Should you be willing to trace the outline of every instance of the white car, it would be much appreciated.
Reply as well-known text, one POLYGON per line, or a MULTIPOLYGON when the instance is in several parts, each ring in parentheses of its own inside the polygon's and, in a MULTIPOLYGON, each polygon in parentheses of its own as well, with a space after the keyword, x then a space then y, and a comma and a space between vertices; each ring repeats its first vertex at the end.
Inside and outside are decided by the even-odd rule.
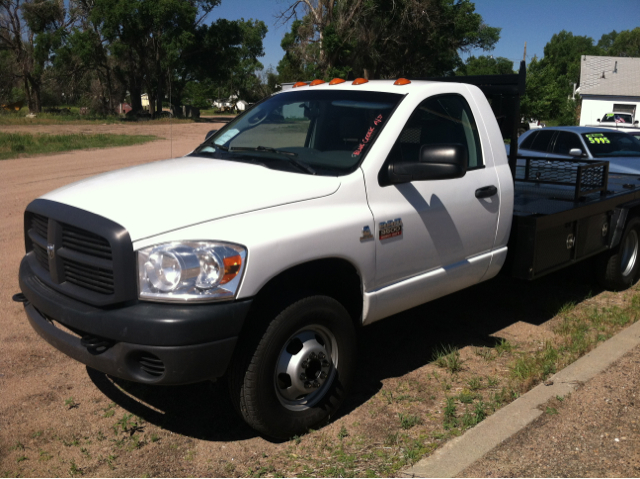
POLYGON ((609 161, 609 171, 615 173, 640 174, 640 140, 636 137, 625 132, 593 127, 579 127, 550 127, 540 130, 531 130, 521 135, 518 141, 519 155, 526 157, 565 158, 605 160, 609 161))

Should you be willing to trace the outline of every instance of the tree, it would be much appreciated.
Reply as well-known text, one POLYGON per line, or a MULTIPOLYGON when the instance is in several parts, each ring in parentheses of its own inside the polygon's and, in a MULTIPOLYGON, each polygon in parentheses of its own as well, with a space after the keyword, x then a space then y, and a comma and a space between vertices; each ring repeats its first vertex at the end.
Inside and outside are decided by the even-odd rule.
POLYGON ((616 36, 606 54, 612 56, 631 57, 640 57, 640 27, 634 28, 636 29, 622 31, 618 34, 616 36))
POLYGON ((609 51, 619 33, 614 30, 608 34, 603 34, 601 38, 598 42, 597 46, 601 51, 605 55, 609 55, 609 51))
POLYGON ((465 64, 460 67, 456 70, 456 75, 493 75, 514 74, 514 66, 512 61, 502 57, 493 58, 493 56, 478 56, 480 57, 471 56, 466 60, 465 64))
POLYGON ((571 93, 572 83, 578 84, 580 79, 580 60, 582 55, 596 55, 600 54, 600 50, 594 45, 594 41, 591 37, 583 36, 575 36, 570 32, 564 30, 553 35, 551 39, 544 47, 544 57, 542 61, 552 67, 558 77, 565 77, 561 80, 566 82, 566 86, 567 94, 571 93))
MULTIPOLYGON (((528 65, 526 93, 521 101, 521 110, 523 115, 534 118, 558 120, 560 124, 575 125, 577 102, 572 98, 574 85, 578 84, 580 79, 580 61, 582 55, 599 55, 602 51, 602 47, 595 46, 592 38, 584 36, 575 36, 570 32, 564 30, 554 35, 544 48, 544 58, 540 60, 535 59, 528 65)), ((601 39, 603 45, 611 41, 610 37, 601 39)), ((615 36, 612 31, 611 37, 615 36)))
POLYGON ((327 78, 344 74, 350 70, 366 78, 384 78, 402 76, 422 76, 450 74, 463 63, 458 54, 476 48, 491 50, 498 40, 500 29, 487 26, 475 11, 474 3, 467 0, 297 0, 281 15, 284 20, 296 17, 290 32, 285 36, 282 45, 286 53, 278 68, 279 72, 288 76, 292 73, 310 75, 327 78))
POLYGON ((267 32, 267 28, 263 21, 245 20, 230 21, 225 19, 220 19, 210 25, 202 25, 196 31, 195 36, 196 40, 187 48, 182 51, 180 64, 172 78, 172 82, 174 102, 184 94, 189 99, 203 105, 207 99, 237 95, 250 101, 262 98, 260 91, 261 83, 256 73, 264 68, 257 58, 264 55, 263 40, 267 32))
POLYGON ((0 40, 3 50, 11 52, 15 63, 15 69, 22 83, 27 99, 30 111, 40 111, 39 88, 38 80, 34 75, 34 60, 33 53, 34 47, 33 43, 34 37, 29 30, 22 15, 22 8, 25 2, 21 0, 0 0, 0 40))
POLYGON ((198 26, 210 11, 219 4, 220 0, 94 0, 90 20, 100 27, 105 36, 109 40, 111 53, 121 60, 119 74, 128 84, 134 110, 142 108, 139 99, 144 85, 150 98, 150 105, 157 103, 156 112, 161 113, 168 72, 176 68, 181 61, 181 53, 195 41, 195 33, 198 26))
POLYGON ((526 90, 525 94, 521 99, 521 104, 520 109, 523 116, 531 118, 544 119, 551 119, 556 117, 557 112, 563 108, 566 103, 567 97, 556 80, 556 73, 553 67, 548 63, 534 57, 528 66, 527 71, 526 90))

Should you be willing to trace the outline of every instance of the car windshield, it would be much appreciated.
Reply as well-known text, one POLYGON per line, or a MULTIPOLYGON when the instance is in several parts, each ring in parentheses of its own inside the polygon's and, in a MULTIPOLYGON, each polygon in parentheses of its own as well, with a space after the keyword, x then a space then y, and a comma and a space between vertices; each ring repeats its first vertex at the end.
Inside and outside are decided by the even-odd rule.
POLYGON ((612 131, 610 132, 586 133, 582 135, 586 143, 594 158, 621 157, 640 157, 640 140, 629 134, 612 131))
POLYGON ((603 118, 601 122, 623 123, 630 124, 632 123, 632 117, 630 114, 612 113, 607 113, 603 118))
POLYGON ((191 154, 240 161, 252 161, 270 168, 291 170, 309 174, 340 175, 349 173, 359 165, 381 128, 387 123, 392 112, 404 95, 392 93, 336 90, 314 90, 307 88, 302 91, 293 91, 275 95, 256 105, 214 134, 191 154))

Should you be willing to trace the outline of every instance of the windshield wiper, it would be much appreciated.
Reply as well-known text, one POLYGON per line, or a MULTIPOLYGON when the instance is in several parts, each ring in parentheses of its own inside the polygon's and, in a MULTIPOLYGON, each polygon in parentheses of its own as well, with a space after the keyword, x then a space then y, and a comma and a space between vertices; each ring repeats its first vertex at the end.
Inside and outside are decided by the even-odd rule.
POLYGON ((312 167, 305 163, 299 160, 295 159, 298 155, 297 153, 284 150, 279 150, 274 148, 261 146, 255 147, 237 147, 230 150, 230 152, 239 151, 263 151, 288 156, 287 160, 294 165, 310 174, 315 175, 316 171, 312 167))
POLYGON ((297 153, 284 150, 279 150, 274 148, 261 146, 255 147, 235 147, 230 151, 264 151, 273 153, 286 155, 288 156, 297 157, 298 155, 297 153))

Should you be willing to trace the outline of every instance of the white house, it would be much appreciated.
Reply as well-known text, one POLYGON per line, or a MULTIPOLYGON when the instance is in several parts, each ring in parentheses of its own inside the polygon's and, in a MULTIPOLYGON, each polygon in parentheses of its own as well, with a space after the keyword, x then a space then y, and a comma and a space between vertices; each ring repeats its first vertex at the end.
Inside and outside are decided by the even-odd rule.
POLYGON ((581 71, 579 92, 582 98, 580 125, 595 125, 599 119, 603 118, 604 114, 612 112, 623 112, 632 113, 637 121, 640 116, 640 58, 628 57, 615 57, 582 55, 581 60, 581 71))

